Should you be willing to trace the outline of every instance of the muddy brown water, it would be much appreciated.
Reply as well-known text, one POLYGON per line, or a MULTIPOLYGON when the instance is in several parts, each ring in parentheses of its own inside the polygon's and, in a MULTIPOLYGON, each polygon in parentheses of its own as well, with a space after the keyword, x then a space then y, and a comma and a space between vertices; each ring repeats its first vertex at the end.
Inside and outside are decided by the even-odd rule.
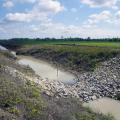
POLYGON ((49 63, 45 62, 46 61, 35 59, 37 58, 23 56, 19 56, 19 58, 18 63, 23 65, 27 65, 33 69, 36 73, 36 74, 40 75, 43 79, 56 80, 57 80, 66 84, 72 84, 76 83, 76 77, 72 74, 66 71, 60 69, 54 66, 49 63))
POLYGON ((88 103, 84 103, 83 106, 91 108, 94 112, 97 112, 102 113, 106 115, 110 114, 111 115, 116 119, 114 120, 120 120, 120 101, 115 100, 108 98, 104 97, 106 98, 102 98, 97 100, 91 101, 88 103))

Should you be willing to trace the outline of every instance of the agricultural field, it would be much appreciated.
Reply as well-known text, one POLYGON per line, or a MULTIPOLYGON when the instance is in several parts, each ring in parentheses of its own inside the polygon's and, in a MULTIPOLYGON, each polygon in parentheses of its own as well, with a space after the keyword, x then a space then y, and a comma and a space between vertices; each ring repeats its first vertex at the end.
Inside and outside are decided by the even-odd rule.
POLYGON ((120 47, 120 42, 88 42, 74 41, 33 41, 35 40, 32 41, 24 42, 23 45, 74 45, 89 46, 94 46, 109 47, 120 47))
POLYGON ((73 45, 88 46, 93 46, 108 47, 120 47, 120 42, 88 42, 74 41, 36 41, 32 40, 34 41, 28 41, 21 43, 24 45, 31 45, 29 46, 34 45, 73 45))
POLYGON ((0 39, 0 44, 6 46, 10 47, 8 46, 12 45, 13 47, 14 45, 18 47, 19 46, 23 46, 28 45, 26 46, 41 45, 63 45, 76 46, 74 45, 79 46, 89 46, 104 47, 120 47, 120 41, 118 40, 119 41, 111 40, 112 39, 105 40, 101 39, 97 41, 95 40, 90 40, 90 41, 86 39, 85 40, 81 40, 71 39, 73 40, 69 39, 46 39, 48 40, 44 39, 37 39, 39 40, 35 39, 26 39, 22 38, 24 39, 13 39, 5 41, 1 40, 0 39))

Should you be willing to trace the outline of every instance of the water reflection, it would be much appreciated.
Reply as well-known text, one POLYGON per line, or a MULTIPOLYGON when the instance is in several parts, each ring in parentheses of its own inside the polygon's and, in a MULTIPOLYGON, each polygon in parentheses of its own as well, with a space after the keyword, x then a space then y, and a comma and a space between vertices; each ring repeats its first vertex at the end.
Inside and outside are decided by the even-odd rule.
POLYGON ((59 70, 58 68, 54 67, 50 64, 41 60, 38 60, 34 58, 30 57, 21 56, 19 61, 17 62, 20 64, 25 65, 29 65, 36 73, 36 74, 40 75, 44 80, 44 78, 48 78, 50 80, 57 80, 62 82, 66 84, 74 84, 76 82, 75 77, 74 75, 68 72, 62 71, 64 70, 59 70))

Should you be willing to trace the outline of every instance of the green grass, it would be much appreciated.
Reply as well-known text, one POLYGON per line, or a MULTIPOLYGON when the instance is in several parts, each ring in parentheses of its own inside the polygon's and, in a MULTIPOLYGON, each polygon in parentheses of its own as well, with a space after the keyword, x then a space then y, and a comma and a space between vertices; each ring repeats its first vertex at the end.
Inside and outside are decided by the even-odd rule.
MULTIPOLYGON (((39 90, 35 84, 29 84, 25 83, 17 78, 13 78, 13 77, 4 73, 1 73, 0 76, 0 109, 3 109, 7 114, 7 112, 9 113, 8 115, 10 118, 10 115, 14 115, 15 119, 16 120, 20 115, 24 115, 27 120, 29 120, 36 119, 41 117, 42 109, 44 106, 44 104, 41 97, 40 92, 40 88, 39 90)), ((0 112, 0 120, 2 117, 2 115, 0 112)), ((5 118, 2 120, 6 120, 6 116, 3 116, 5 118)))
POLYGON ((58 40, 60 39, 56 40, 53 39, 49 40, 44 40, 46 39, 42 40, 28 39, 29 40, 23 39, 21 40, 16 40, 4 41, 0 41, 0 44, 7 46, 12 47, 15 45, 16 47, 26 45, 30 46, 35 45, 75 45, 88 46, 92 46, 107 47, 120 47, 120 42, 115 42, 109 41, 111 42, 105 41, 106 42, 100 41, 96 42, 92 41, 86 41, 88 42, 84 41, 79 41, 65 40, 58 40))
MULTIPOLYGON (((120 43, 118 42, 119 43, 115 42, 75 42, 77 43, 73 43, 74 44, 88 46, 95 46, 108 47, 120 47, 120 43)), ((72 43, 68 43, 71 44, 72 44, 72 43)))
POLYGON ((32 41, 28 41, 21 43, 24 45, 74 45, 89 46, 93 46, 108 47, 120 47, 120 42, 86 42, 72 41, 38 41, 30 40, 32 41))
POLYGON ((77 71, 86 70, 84 71, 94 70, 95 67, 101 62, 109 59, 116 56, 118 54, 120 54, 120 47, 106 47, 90 46, 86 46, 64 45, 34 45, 30 46, 29 45, 25 46, 19 50, 18 51, 19 54, 23 54, 27 55, 38 56, 40 58, 42 58, 52 62, 56 62, 57 63, 64 66, 64 67, 73 69, 73 70, 77 71))
MULTIPOLYGON (((97 119, 95 114, 92 114, 92 113, 88 116, 87 114, 77 113, 75 117, 76 117, 77 120, 96 120, 97 119)), ((100 119, 101 120, 113 120, 115 119, 111 116, 110 115, 106 116, 105 116, 101 114, 100 119)))
POLYGON ((23 71, 26 71, 25 67, 20 66, 16 64, 15 65, 15 60, 7 54, 11 54, 9 52, 5 53, 5 52, 0 51, 0 110, 3 110, 1 111, 0 112, 0 120, 16 120, 21 116, 26 118, 26 120, 31 120, 36 119, 41 117, 42 109, 45 105, 43 101, 40 92, 41 94, 41 90, 40 87, 33 82, 27 81, 22 81, 24 80, 17 77, 10 75, 10 73, 8 73, 4 72, 4 67, 7 66, 11 67, 20 71, 28 75, 27 73, 28 72, 32 73, 29 70, 26 72, 23 71))

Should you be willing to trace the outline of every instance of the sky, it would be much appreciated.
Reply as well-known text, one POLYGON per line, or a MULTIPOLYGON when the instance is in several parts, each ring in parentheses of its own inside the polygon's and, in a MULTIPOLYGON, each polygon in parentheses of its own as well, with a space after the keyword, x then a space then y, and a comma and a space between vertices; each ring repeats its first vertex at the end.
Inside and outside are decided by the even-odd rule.
POLYGON ((0 0, 0 39, 17 38, 45 38, 47 37, 54 38, 52 37, 59 38, 62 36, 66 38, 67 37, 75 37, 88 38, 86 37, 97 38, 120 37, 120 0, 0 0))

